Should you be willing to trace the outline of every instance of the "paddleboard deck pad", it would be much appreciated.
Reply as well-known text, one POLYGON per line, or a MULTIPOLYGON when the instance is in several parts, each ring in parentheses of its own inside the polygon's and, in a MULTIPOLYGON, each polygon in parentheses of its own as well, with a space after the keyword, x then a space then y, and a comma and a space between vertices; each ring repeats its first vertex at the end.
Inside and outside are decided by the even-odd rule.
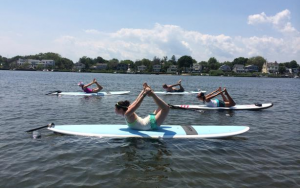
POLYGON ((208 107, 205 105, 170 105, 171 108, 176 109, 185 109, 202 110, 257 110, 269 108, 273 106, 273 103, 267 103, 263 104, 258 104, 240 105, 236 105, 232 107, 208 107))
POLYGON ((47 128, 54 132, 63 134, 84 136, 105 137, 129 138, 133 137, 138 138, 221 138, 233 136, 241 134, 247 132, 250 128, 247 126, 207 126, 185 125, 164 125, 160 126, 157 130, 146 131, 130 129, 127 125, 65 125, 55 125, 53 124, 47 128))
POLYGON ((172 95, 183 95, 196 94, 201 93, 199 92, 206 93, 206 91, 191 91, 177 92, 169 92, 163 91, 159 91, 157 92, 153 92, 156 94, 172 95))
POLYGON ((114 92, 103 92, 93 93, 77 92, 54 92, 49 94, 54 95, 61 95, 78 96, 100 96, 117 95, 123 95, 128 94, 131 92, 129 91, 116 91, 114 92))

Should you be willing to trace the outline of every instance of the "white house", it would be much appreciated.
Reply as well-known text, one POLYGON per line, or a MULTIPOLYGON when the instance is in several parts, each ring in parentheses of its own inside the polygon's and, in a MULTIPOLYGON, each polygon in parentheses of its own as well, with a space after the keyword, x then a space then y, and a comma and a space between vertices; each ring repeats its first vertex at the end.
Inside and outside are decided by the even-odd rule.
POLYGON ((278 72, 279 68, 279 64, 277 62, 271 63, 273 62, 268 63, 266 62, 263 64, 262 73, 274 73, 278 72))
POLYGON ((167 73, 176 73, 177 71, 177 66, 176 65, 172 65, 167 69, 167 73))
POLYGON ((202 66, 200 64, 196 63, 193 64, 193 68, 192 72, 201 72, 202 70, 202 66))
POLYGON ((29 64, 29 68, 31 68, 35 69, 38 65, 42 65, 44 67, 51 66, 55 66, 55 61, 53 60, 43 60, 27 59, 23 59, 19 58, 17 61, 17 64, 21 66, 21 65, 25 64, 29 64))
POLYGON ((161 70, 161 65, 157 64, 155 65, 153 65, 153 72, 160 72, 161 70))
POLYGON ((102 70, 106 70, 107 68, 107 63, 97 63, 96 65, 92 67, 93 69, 102 70))
POLYGON ((233 72, 237 73, 241 73, 245 72, 244 65, 240 64, 235 64, 232 69, 233 72))
POLYGON ((138 71, 142 72, 146 70, 147 67, 144 65, 140 65, 142 66, 138 66, 138 71))
POLYGON ((74 64, 74 68, 80 70, 85 68, 85 64, 78 62, 74 64))

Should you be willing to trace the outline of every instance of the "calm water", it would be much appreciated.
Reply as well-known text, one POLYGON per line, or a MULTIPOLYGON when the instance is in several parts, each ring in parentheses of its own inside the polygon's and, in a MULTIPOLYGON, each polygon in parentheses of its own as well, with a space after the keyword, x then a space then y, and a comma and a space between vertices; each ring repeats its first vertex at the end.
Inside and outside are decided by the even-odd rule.
MULTIPOLYGON (((300 123, 299 119, 300 109, 300 79, 244 78, 185 76, 96 74, 86 73, 63 73, 0 71, 0 153, 0 187, 300 187, 300 123), (146 139, 116 139, 58 135, 46 130, 41 130, 42 138, 33 140, 32 135, 23 131, 51 123, 60 124, 124 124, 124 118, 114 115, 114 105, 117 101, 126 99, 133 101, 141 90, 143 81, 147 81, 155 91, 161 91, 162 83, 173 84, 180 80, 187 91, 194 90, 200 88, 207 91, 215 90, 219 86, 226 87, 238 105, 259 102, 263 103, 274 102, 273 108, 260 111, 237 111, 232 113, 224 111, 206 111, 202 113, 179 110, 171 110, 165 124, 222 125, 247 125, 251 127, 247 133, 226 139, 166 139, 162 140, 146 139), (79 91, 78 81, 89 82, 95 77, 105 87, 104 91, 131 90, 130 95, 105 97, 47 96, 44 94, 52 90, 79 91)), ((163 100, 171 104, 199 104, 193 95, 179 96, 161 96, 163 100)), ((138 115, 145 116, 156 108, 151 98, 146 98, 138 111, 138 115)))

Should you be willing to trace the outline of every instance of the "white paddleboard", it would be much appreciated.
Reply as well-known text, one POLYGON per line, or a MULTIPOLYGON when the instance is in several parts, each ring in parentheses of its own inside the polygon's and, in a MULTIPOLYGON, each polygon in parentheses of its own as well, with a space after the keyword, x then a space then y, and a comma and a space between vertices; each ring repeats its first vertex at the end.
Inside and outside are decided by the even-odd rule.
POLYGON ((63 95, 78 96, 100 96, 115 95, 121 95, 128 94, 131 92, 129 91, 117 91, 115 92, 103 92, 93 93, 77 92, 55 92, 50 94, 53 95, 63 95))
POLYGON ((244 133, 249 130, 249 126, 207 126, 185 125, 162 125, 156 130, 147 131, 137 130, 130 129, 127 125, 52 125, 52 127, 48 127, 49 130, 59 133, 71 135, 89 136, 102 137, 111 137, 126 138, 130 137, 147 138, 219 138, 228 137, 244 133))
POLYGON ((273 103, 267 103, 265 104, 261 104, 261 106, 255 105, 256 104, 242 105, 236 105, 232 107, 208 107, 205 105, 171 105, 171 108, 178 109, 186 109, 203 110, 256 110, 269 108, 273 106, 273 103))
POLYGON ((193 94, 197 94, 201 92, 204 93, 206 93, 206 91, 191 91, 177 92, 169 92, 163 91, 159 91, 157 92, 153 92, 156 94, 172 95, 184 95, 193 94))

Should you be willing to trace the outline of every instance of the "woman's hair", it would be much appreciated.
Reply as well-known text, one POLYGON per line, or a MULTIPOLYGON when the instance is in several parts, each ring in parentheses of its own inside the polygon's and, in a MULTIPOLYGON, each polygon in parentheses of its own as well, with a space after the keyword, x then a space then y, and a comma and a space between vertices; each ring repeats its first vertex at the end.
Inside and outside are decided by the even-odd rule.
POLYGON ((126 100, 124 101, 120 101, 115 104, 116 108, 120 109, 121 107, 124 111, 128 111, 127 110, 130 104, 130 102, 126 100))
POLYGON ((199 94, 198 92, 197 98, 203 97, 202 98, 204 102, 206 100, 205 93, 200 92, 199 94))

